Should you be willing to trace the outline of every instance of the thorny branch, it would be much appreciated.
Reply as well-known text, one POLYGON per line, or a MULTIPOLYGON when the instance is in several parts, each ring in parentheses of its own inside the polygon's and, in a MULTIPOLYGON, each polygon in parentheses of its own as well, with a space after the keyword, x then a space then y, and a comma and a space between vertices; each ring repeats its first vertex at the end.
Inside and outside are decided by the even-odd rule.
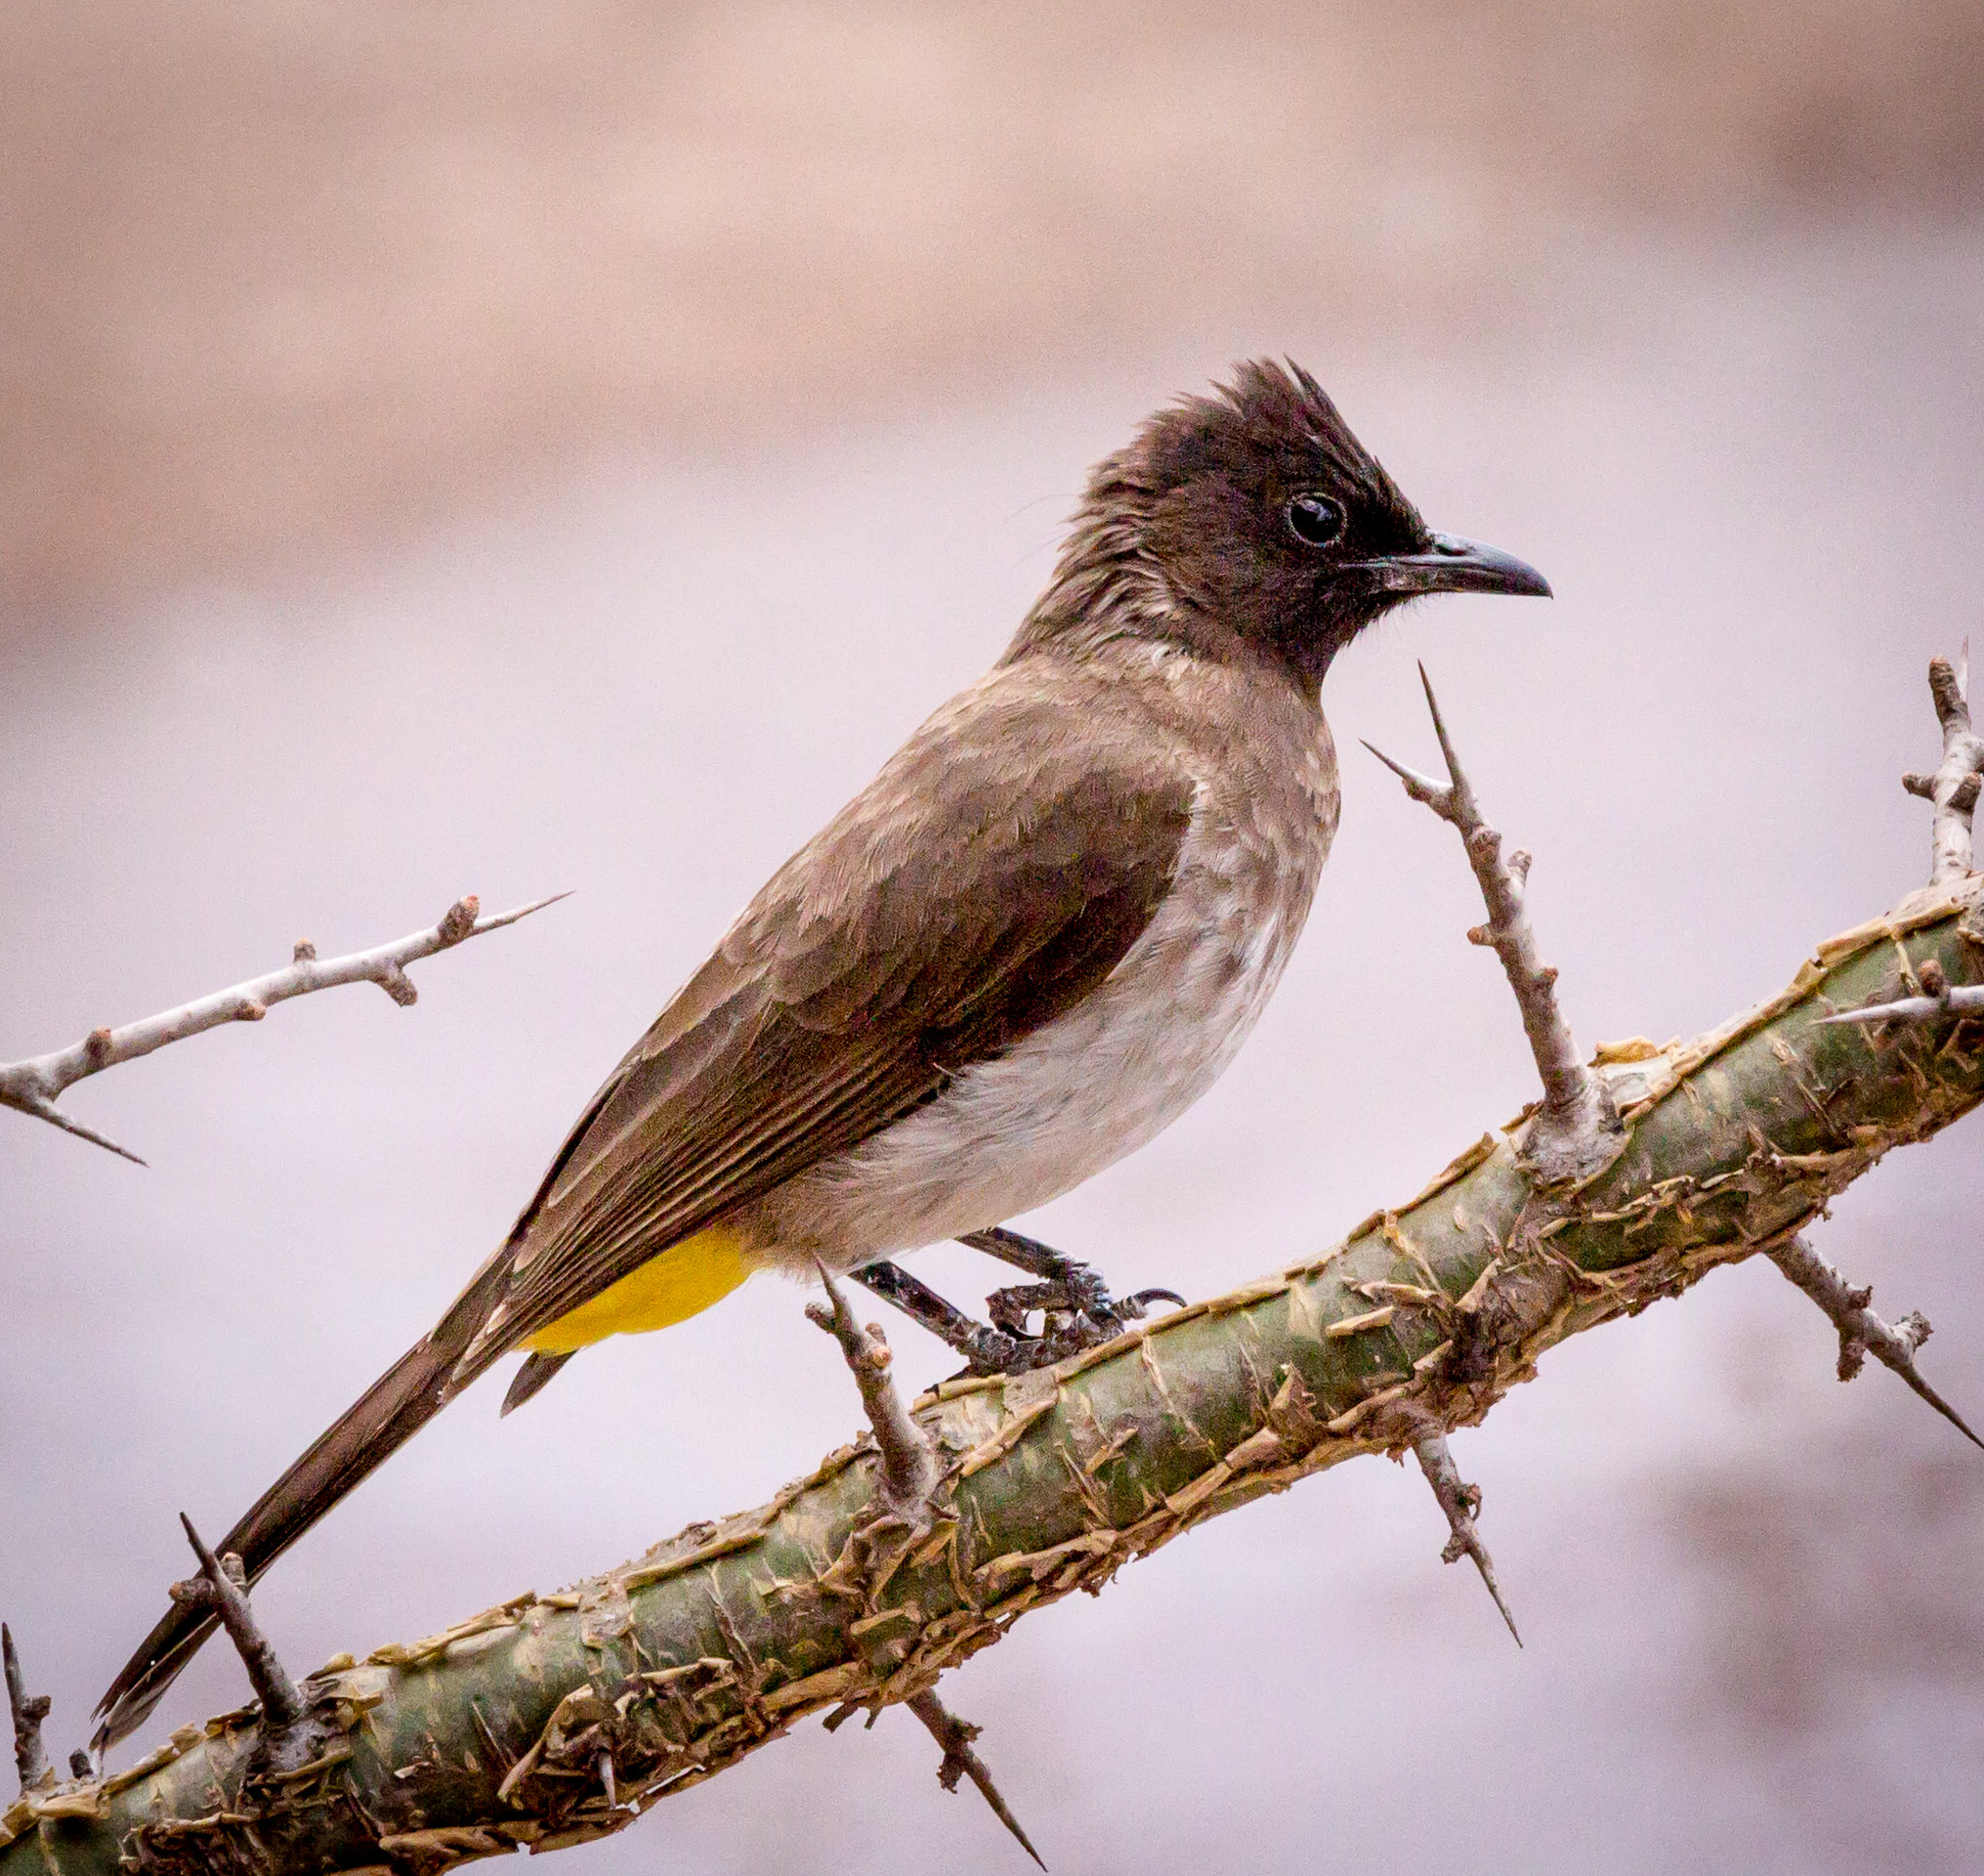
POLYGON ((1820 946, 1782 993, 1690 1045, 1606 1057, 1629 1144, 1613 1165, 1583 1187, 1542 1186, 1505 1136, 1486 1136, 1408 1203, 1380 1211, 1305 1262, 1149 1323, 1038 1374, 946 1382, 909 1408, 942 1461, 929 1535, 875 1560, 880 1458, 867 1438, 840 1449, 763 1506, 687 1531, 631 1563, 554 1594, 522 1596, 422 1641, 334 1659, 297 1690, 326 1742, 292 1777, 268 1781, 263 1723, 253 1707, 182 1730, 139 1764, 57 1798, 34 1793, 0 1815, 0 1876, 281 1876, 388 1866, 398 1876, 437 1876, 462 1859, 595 1838, 783 1735, 803 1716, 907 1703, 1035 1609, 1088 1589, 1198 1524, 1352 1458, 1398 1448, 1405 1403, 1449 1430, 1476 1424, 1559 1340, 1634 1312, 1801 1230, 1893 1147, 1932 1136, 1984 1101, 1984 1055, 1954 1051, 1912 1025, 1888 1035, 1816 1020, 1876 992, 1901 953, 1917 973, 1934 960, 1953 984, 1984 984, 1984 881, 1930 892, 1820 946), (605 1794, 601 1751, 610 1750, 614 1793, 605 1794))
POLYGON ((1591 1178, 1616 1158, 1625 1141, 1617 1111, 1606 1085, 1585 1062, 1556 997, 1557 969, 1543 964, 1527 908, 1525 889, 1532 857, 1522 848, 1503 856, 1503 836, 1486 822, 1453 745, 1423 664, 1419 673, 1449 779, 1444 785, 1397 762, 1367 742, 1364 746, 1401 780, 1411 798, 1426 805, 1459 831, 1489 913, 1488 922, 1468 931, 1470 941, 1496 950, 1511 986, 1545 1091, 1544 1101, 1532 1122, 1523 1150, 1545 1184, 1591 1178))
POLYGON ((968 1775, 1001 1822, 1043 1871, 1046 1865, 1000 1794, 991 1774, 973 1745, 983 1730, 951 1714, 932 1691, 911 1695, 905 1704, 938 1742, 944 1754, 937 1775, 943 1790, 955 1793, 961 1778, 968 1775))
MULTIPOLYGON (((1407 1204, 1379 1212, 1311 1259, 1148 1324, 1036 1373, 950 1380, 904 1409, 844 1305, 821 1313, 882 1399, 870 1406, 875 1437, 844 1446, 763 1506, 700 1526, 567 1592, 522 1596, 420 1642, 337 1657, 296 1690, 314 1739, 306 1763, 270 1774, 274 1705, 183 1728, 140 1764, 97 1781, 29 1793, 0 1815, 0 1876, 299 1876, 323 1869, 439 1876, 455 1862, 522 1847, 549 1850, 612 1832, 660 1799, 714 1775, 813 1712, 838 1719, 901 1702, 954 1728, 930 1696, 941 1675, 1002 1638, 1022 1615, 1079 1589, 1099 1594, 1118 1570, 1196 1525, 1351 1458, 1415 1446, 1464 1555, 1474 1504, 1443 1446, 1446 1430, 1477 1424, 1556 1342, 1681 1293, 1713 1270, 1763 1250, 1818 1298, 1855 1347, 1888 1362, 1940 1408, 1911 1369, 1925 1324, 1882 1325, 1857 1293, 1790 1242, 1894 1146, 1927 1139, 1984 1102, 1984 1055, 1912 1024, 1829 1024, 1826 1014, 1872 1001, 1900 962, 1905 983, 1984 991, 1984 880, 1965 874, 1817 947, 1783 992, 1689 1045, 1601 1047, 1595 1070, 1577 1062, 1521 913, 1521 871, 1502 868, 1442 731, 1452 788, 1408 775, 1420 798, 1442 796, 1469 842, 1553 1094, 1599 1083, 1621 1136, 1595 1172, 1571 1181, 1534 1156, 1534 1126, 1483 1136, 1407 1204), (907 1425, 940 1469, 913 1519, 890 1509, 889 1451, 907 1425)), ((946 1740, 946 1771, 970 1774, 969 1740, 946 1740)))
POLYGON ((456 901, 436 926, 366 951, 322 961, 308 938, 296 941, 291 966, 119 1028, 99 1028, 65 1049, 0 1065, 0 1103, 44 1121, 142 1165, 138 1155, 58 1108, 58 1097, 77 1081, 232 1021, 261 1021, 270 1005, 302 995, 360 981, 376 982, 398 1005, 413 1005, 418 995, 405 966, 515 922, 568 895, 561 893, 500 914, 480 916, 479 900, 473 894, 456 901))
POLYGON ((1840 1337, 1839 1380, 1848 1382, 1858 1374, 1868 1353, 1899 1375, 1921 1398, 1974 1444, 1984 1444, 1955 1410, 1919 1375, 1913 1353, 1931 1336, 1931 1323, 1920 1311, 1912 1311, 1891 1326, 1871 1309, 1872 1287, 1854 1287, 1799 1234, 1770 1247, 1767 1253, 1783 1274, 1820 1307, 1837 1328, 1840 1337))

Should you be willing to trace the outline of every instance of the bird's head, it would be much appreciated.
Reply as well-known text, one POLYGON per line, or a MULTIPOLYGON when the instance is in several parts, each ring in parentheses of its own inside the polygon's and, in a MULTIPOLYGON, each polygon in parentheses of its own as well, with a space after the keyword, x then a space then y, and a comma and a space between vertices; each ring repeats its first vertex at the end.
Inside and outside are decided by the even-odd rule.
POLYGON ((1549 596, 1550 586, 1534 569, 1498 550, 1432 531, 1314 380, 1298 367, 1256 360, 1209 396, 1184 399, 1149 419, 1132 444, 1095 470, 1052 583, 1023 629, 1014 653, 1052 642, 1075 648, 1128 637, 1176 644, 1212 657, 1267 657, 1313 695, 1336 652, 1388 609, 1419 595, 1442 591, 1549 596))

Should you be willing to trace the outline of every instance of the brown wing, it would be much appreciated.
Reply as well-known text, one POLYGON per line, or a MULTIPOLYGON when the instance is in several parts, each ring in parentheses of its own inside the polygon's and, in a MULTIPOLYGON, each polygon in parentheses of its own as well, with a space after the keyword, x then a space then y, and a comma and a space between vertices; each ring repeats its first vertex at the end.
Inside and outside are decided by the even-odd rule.
MULTIPOLYGON (((216 1548, 241 1555, 250 1582, 495 1359, 659 1253, 819 1160, 856 1145, 938 1092, 951 1075, 1045 1023, 1107 975, 1144 929, 1174 875, 1194 792, 1182 768, 1111 743, 1107 728, 1008 671, 966 693, 925 726, 848 809, 776 876, 595 1097, 503 1248, 481 1268, 445 1316, 272 1486, 216 1548)), ((106 1693, 99 1743, 117 1740, 140 1724, 214 1623, 211 1615, 182 1603, 165 1615, 106 1693)))
POLYGON ((463 1359, 463 1377, 610 1286, 654 1255, 819 1161, 852 1148, 940 1091, 949 1077, 1052 1019, 1103 978, 1140 935, 1173 877, 1191 813, 1192 784, 1181 769, 1149 761, 1096 762, 1094 738, 1076 741, 1068 710, 1038 704, 932 723, 829 827, 775 877, 601 1092, 511 1238, 512 1270, 501 1300, 463 1359))

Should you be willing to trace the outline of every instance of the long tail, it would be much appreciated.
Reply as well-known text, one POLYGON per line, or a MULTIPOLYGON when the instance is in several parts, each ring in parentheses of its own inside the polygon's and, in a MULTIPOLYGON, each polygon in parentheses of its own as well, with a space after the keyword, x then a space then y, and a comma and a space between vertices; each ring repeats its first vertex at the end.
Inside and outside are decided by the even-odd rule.
MULTIPOLYGON (((252 1584, 273 1561, 465 1387, 501 1351, 494 1351, 468 1373, 457 1372, 462 1354, 499 1293, 508 1259, 507 1247, 483 1269, 432 1333, 392 1366, 257 1502, 217 1546, 216 1553, 238 1553, 252 1584)), ((140 1726, 218 1621, 210 1610, 176 1603, 152 1630, 99 1703, 98 1750, 116 1742, 140 1726)))

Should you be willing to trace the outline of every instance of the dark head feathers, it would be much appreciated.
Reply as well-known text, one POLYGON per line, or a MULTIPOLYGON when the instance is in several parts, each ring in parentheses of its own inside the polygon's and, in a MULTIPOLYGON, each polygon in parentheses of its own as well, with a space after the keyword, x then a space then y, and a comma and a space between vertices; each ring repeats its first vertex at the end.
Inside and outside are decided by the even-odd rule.
POLYGON ((1260 359, 1245 363, 1209 395, 1185 397, 1148 419, 1132 444, 1095 469, 1052 582, 1016 638, 1008 658, 1051 647, 1078 654, 1123 637, 1174 643, 1204 656, 1269 660, 1313 692, 1337 649, 1397 600, 1349 569, 1379 556, 1424 551, 1432 538, 1425 522, 1314 379, 1298 366, 1260 359), (1296 533, 1298 524, 1326 537, 1318 542, 1296 533), (1309 512, 1290 516, 1296 502, 1309 503, 1309 512))
POLYGON ((1134 475, 1156 496, 1206 477, 1280 476, 1286 481, 1306 483, 1320 471, 1336 485, 1373 507, 1419 521, 1416 510, 1348 427, 1335 404, 1310 374, 1292 361, 1252 360, 1235 366, 1231 383, 1214 387, 1212 394, 1183 397, 1146 421, 1126 456, 1136 459, 1134 475))

